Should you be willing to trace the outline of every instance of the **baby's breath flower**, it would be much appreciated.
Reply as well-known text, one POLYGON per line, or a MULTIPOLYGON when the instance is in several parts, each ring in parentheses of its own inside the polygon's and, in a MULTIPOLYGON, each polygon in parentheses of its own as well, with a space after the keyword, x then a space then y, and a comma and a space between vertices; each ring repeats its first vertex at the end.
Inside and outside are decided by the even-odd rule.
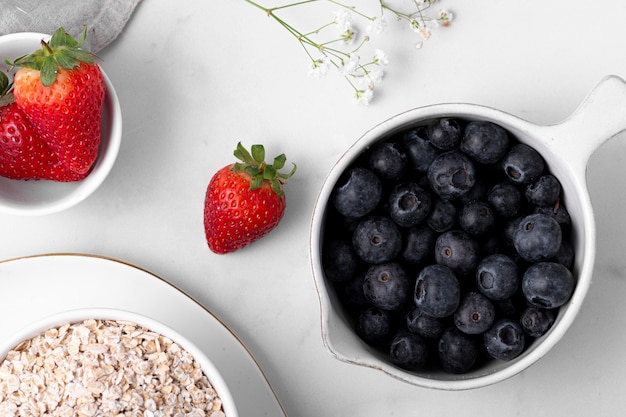
POLYGON ((322 56, 312 61, 310 69, 308 75, 313 77, 318 78, 325 76, 328 72, 330 65, 330 58, 326 56, 322 56))
POLYGON ((373 63, 380 65, 387 65, 389 61, 388 57, 384 51, 380 49, 376 49, 374 52, 374 56, 373 63))
POLYGON ((367 105, 369 105, 374 95, 373 89, 371 88, 367 88, 363 89, 357 89, 355 92, 355 99, 358 104, 367 105))
POLYGON ((372 19, 369 23, 365 31, 369 34, 381 34, 384 30, 386 26, 386 21, 383 15, 377 16, 372 19))
POLYGON ((348 59, 343 61, 339 69, 340 73, 345 76, 355 76, 358 69, 360 65, 360 56, 356 54, 350 54, 348 59))
POLYGON ((445 27, 449 26, 452 21, 454 17, 454 16, 449 10, 445 9, 441 9, 439 12, 437 19, 440 25, 445 27))
POLYGON ((355 40, 357 35, 356 31, 352 29, 346 29, 341 35, 341 39, 347 44, 355 43, 354 42, 355 40))
POLYGON ((374 85, 377 85, 381 83, 383 78, 384 73, 382 69, 378 68, 374 68, 369 71, 368 72, 365 78, 368 86, 371 86, 372 89, 374 85))
POLYGON ((409 24, 412 30, 419 34, 418 42, 414 44, 417 49, 421 48, 424 42, 430 38, 432 31, 439 26, 449 26, 454 16, 450 11, 444 8, 436 12, 432 11, 432 5, 440 0, 414 0, 402 2, 404 9, 401 10, 387 4, 386 0, 378 0, 380 14, 373 16, 361 10, 362 1, 356 2, 358 6, 344 4, 342 0, 285 0, 286 4, 269 8, 262 6, 255 0, 243 0, 262 11, 281 25, 298 41, 310 60, 308 76, 319 78, 335 70, 348 81, 354 92, 356 101, 368 105, 374 96, 374 86, 378 87, 384 77, 382 67, 388 64, 389 60, 384 52, 373 45, 373 57, 371 61, 360 60, 371 43, 370 37, 381 34, 387 25, 386 14, 391 14, 395 20, 409 24), (290 24, 277 15, 285 9, 315 4, 325 1, 339 8, 333 14, 333 18, 305 31, 290 24), (365 33, 356 44, 360 30, 359 23, 366 23, 365 33), (355 24, 352 19, 358 20, 355 24), (337 33, 331 34, 335 29, 337 33))
POLYGON ((337 25, 339 33, 343 33, 351 29, 352 25, 352 15, 346 10, 339 10, 334 12, 335 19, 332 21, 337 25))

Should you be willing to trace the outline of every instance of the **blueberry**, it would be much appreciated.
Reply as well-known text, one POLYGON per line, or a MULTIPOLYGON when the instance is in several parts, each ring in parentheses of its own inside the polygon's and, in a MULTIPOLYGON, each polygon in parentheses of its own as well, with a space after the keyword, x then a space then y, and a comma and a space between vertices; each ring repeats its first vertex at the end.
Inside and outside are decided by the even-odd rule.
POLYGON ((402 248, 402 236, 398 226, 389 218, 381 216, 372 216, 364 219, 360 222, 353 233, 352 242, 356 253, 365 261, 371 264, 376 264, 389 261, 396 257, 402 248))
POLYGON ((359 265, 359 258, 354 249, 351 243, 343 240, 333 239, 325 244, 322 253, 322 262, 325 274, 328 279, 335 282, 342 282, 352 279, 355 275, 359 265))
POLYGON ((487 202, 474 200, 467 203, 462 207, 459 217, 459 226, 466 232, 474 236, 481 236, 486 234, 495 226, 495 217, 491 207, 487 202))
POLYGON ((503 159, 502 165, 504 172, 509 179, 515 183, 520 184, 529 184, 537 180, 543 173, 545 167, 545 163, 541 155, 533 148, 525 144, 520 143, 511 147, 503 159))
POLYGON ((365 274, 363 273, 359 273, 352 279, 340 286, 338 289, 339 294, 347 307, 354 310, 359 310, 366 307, 371 306, 364 294, 363 285, 365 274))
POLYGON ((356 332, 363 340, 372 345, 381 345, 385 343, 390 339, 393 326, 393 321, 389 312, 374 307, 370 307, 362 311, 358 316, 356 322, 356 332))
POLYGON ((514 246, 514 235, 517 228, 525 216, 516 216, 506 219, 503 226, 503 238, 505 243, 510 246, 514 246))
POLYGON ((522 258, 530 262, 535 262, 544 261, 553 258, 557 253, 561 245, 562 237, 562 232, 561 227, 555 219, 548 215, 544 214, 532 214, 523 218, 516 228, 513 237, 513 243, 516 250, 522 258))
POLYGON ((426 224, 423 223, 408 229, 405 235, 404 242, 404 246, 401 253, 402 259, 411 264, 422 264, 434 260, 434 254, 436 235, 434 231, 426 224))
POLYGON ((428 351, 428 347, 426 343, 419 335, 404 331, 399 331, 393 338, 390 345, 389 352, 392 363, 404 369, 411 370, 419 370, 427 365, 429 356, 428 351))
POLYGON ((410 167, 417 172, 423 174, 427 172, 428 168, 441 151, 434 147, 427 138, 425 128, 423 127, 417 127, 419 128, 410 129, 404 134, 401 142, 405 150, 410 167))
POLYGON ((557 253, 553 259, 550 260, 561 264, 571 270, 574 264, 575 254, 575 250, 570 240, 562 239, 561 245, 557 253))
POLYGON ((463 333, 455 328, 448 328, 443 333, 438 343, 438 354, 441 367, 447 372, 457 374, 465 373, 473 367, 478 357, 479 350, 476 340, 471 336, 463 333))
POLYGON ((494 254, 488 256, 481 260, 476 269, 476 287, 484 295, 493 300, 505 300, 512 296, 518 290, 520 281, 519 271, 517 265, 509 256, 502 254, 494 254))
POLYGON ((434 192, 444 199, 457 198, 461 197, 466 194, 472 189, 476 182, 476 170, 474 164, 468 156, 458 151, 452 150, 443 153, 436 157, 430 166, 427 173, 429 183, 434 192))
POLYGON ((411 332, 419 335, 426 339, 438 339, 441 335, 444 329, 444 325, 442 320, 425 314, 419 307, 415 307, 406 315, 406 328, 411 332))
POLYGON ((483 336, 484 345, 488 354, 493 358, 507 361, 513 359, 521 354, 525 346, 525 335, 523 330, 518 323, 510 319, 505 318, 497 321, 493 325, 483 336))
POLYGON ((363 285, 363 291, 365 296, 372 305, 383 310, 396 311, 404 307, 410 298, 409 280, 406 271, 400 264, 391 262, 371 266, 366 273, 363 285))
POLYGON ((535 207, 534 213, 538 213, 548 215, 556 220, 558 224, 564 227, 569 227, 571 224, 571 218, 568 211, 565 206, 559 199, 554 206, 544 206, 546 207, 539 206, 535 207))
POLYGON ((429 139, 432 145, 441 150, 451 150, 457 145, 461 138, 461 128, 455 119, 445 117, 432 120, 426 127, 428 140, 429 139))
POLYGON ((406 155, 399 145, 393 142, 382 142, 374 147, 371 151, 369 157, 369 165, 371 169, 383 179, 396 180, 402 177, 407 171, 409 164, 408 159, 406 155))
POLYGON ((440 234, 436 241, 435 248, 435 259, 438 264, 448 267, 457 274, 465 275, 474 271, 479 261, 479 246, 476 240, 470 235, 464 231, 455 229, 440 234))
POLYGON ((501 182, 494 185, 489 191, 487 196, 487 200, 491 205, 496 213, 503 218, 509 218, 515 216, 520 211, 522 203, 522 195, 519 189, 513 184, 509 182, 501 182))
POLYGON ((435 264, 427 266, 420 271, 415 284, 414 299, 415 305, 418 307, 426 314, 436 318, 441 318, 449 316, 456 310, 460 302, 460 284, 453 271, 449 268, 442 265, 435 264))
POLYGON ((404 182, 395 185, 391 191, 388 201, 388 209, 390 217, 399 225, 405 227, 410 227, 416 225, 424 220, 430 211, 431 205, 431 194, 415 183, 411 182, 404 182))
POLYGON ((525 192, 525 196, 528 202, 537 206, 554 206, 561 192, 561 187, 560 183, 556 177, 550 174, 547 174, 542 176, 536 181, 526 186, 525 192))
POLYGON ((530 266, 524 273, 522 279, 522 290, 525 297, 530 304, 538 307, 551 309, 559 307, 566 303, 570 298, 574 290, 575 284, 575 280, 570 270, 561 264, 553 262, 540 262, 530 266))
POLYGON ((531 337, 539 337, 545 334, 552 326, 555 321, 556 317, 555 311, 531 306, 530 306, 520 315, 520 324, 523 330, 531 337))
POLYGON ((458 308, 454 314, 454 324, 459 330, 467 334, 481 334, 488 330, 494 322, 495 316, 495 308, 492 302, 483 295, 477 292, 467 292, 463 298, 458 308))
POLYGON ((482 121, 474 121, 467 124, 460 145, 460 149, 480 163, 485 164, 493 164, 500 160, 505 154, 508 149, 509 143, 508 133, 500 126, 490 122, 482 121))
POLYGON ((451 201, 436 198, 432 204, 431 212, 430 213, 426 220, 427 224, 436 232, 444 232, 449 230, 456 225, 458 212, 457 208, 451 201))
POLYGON ((335 207, 342 215, 350 217, 360 217, 364 216, 373 210, 378 204, 382 196, 382 184, 378 176, 370 170, 365 168, 356 167, 348 171, 339 181, 334 190, 333 202, 335 207))

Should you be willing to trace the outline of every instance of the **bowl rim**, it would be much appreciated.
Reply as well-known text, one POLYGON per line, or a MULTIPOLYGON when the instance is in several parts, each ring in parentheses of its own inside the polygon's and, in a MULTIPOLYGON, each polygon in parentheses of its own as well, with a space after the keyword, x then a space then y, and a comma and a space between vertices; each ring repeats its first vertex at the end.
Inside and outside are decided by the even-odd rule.
POLYGON ((391 117, 369 129, 346 150, 331 168, 315 201, 310 227, 310 261, 320 309, 320 321, 323 344, 328 352, 338 360, 379 370, 397 379, 419 386, 444 390, 464 390, 488 386, 507 379, 521 372, 542 358, 561 339, 576 317, 590 286, 595 258, 595 221, 585 178, 585 169, 580 172, 572 169, 566 173, 576 194, 581 210, 583 257, 576 260, 579 267, 575 272, 577 286, 558 323, 534 345, 533 349, 517 360, 500 369, 477 376, 465 375, 451 375, 454 379, 437 379, 406 372, 374 357, 351 357, 342 352, 334 337, 337 327, 348 328, 333 304, 331 292, 328 287, 321 264, 322 228, 326 215, 326 205, 330 200, 333 186, 339 179, 344 170, 364 151, 375 143, 401 130, 429 119, 448 116, 467 119, 486 120, 500 124, 515 136, 520 132, 538 141, 532 144, 541 147, 540 153, 545 156, 546 152, 558 159, 558 165, 567 169, 572 168, 564 158, 538 139, 549 132, 553 127, 534 124, 511 114, 488 106, 468 103, 441 103, 411 109, 391 117))
POLYGON ((71 323, 79 323, 87 319, 124 321, 128 321, 169 338, 193 356, 198 363, 221 400, 224 411, 226 417, 238 417, 237 408, 230 390, 219 369, 208 356, 185 336, 162 322, 146 315, 123 309, 94 307, 96 308, 82 308, 63 311, 40 319, 23 328, 11 337, 0 341, 0 365, 4 360, 8 352, 21 342, 32 338, 42 333, 48 329, 71 323))
MULTIPOLYGON (((22 203, 18 202, 14 204, 8 199, 0 198, 0 212, 8 214, 27 216, 38 216, 56 213, 70 208, 85 200, 97 190, 112 170, 120 150, 122 135, 122 112, 119 97, 111 80, 99 63, 102 74, 105 82, 106 88, 102 112, 102 123, 108 123, 106 129, 102 129, 102 133, 101 140, 99 154, 88 176, 80 181, 65 183, 57 183, 53 181, 41 180, 30 180, 41 184, 52 183, 65 191, 57 198, 35 203, 22 203), (104 117, 109 119, 105 122, 104 117)), ((52 35, 35 32, 18 32, 0 36, 0 46, 14 42, 33 42, 37 42, 42 39, 49 39, 52 35)), ((2 177, 2 181, 16 182, 25 180, 13 180, 2 177)))

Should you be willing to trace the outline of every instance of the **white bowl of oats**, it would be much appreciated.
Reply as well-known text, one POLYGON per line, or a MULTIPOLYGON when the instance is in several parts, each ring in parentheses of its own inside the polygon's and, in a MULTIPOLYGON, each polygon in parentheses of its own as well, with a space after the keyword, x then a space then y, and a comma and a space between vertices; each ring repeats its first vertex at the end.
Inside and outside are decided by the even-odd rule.
POLYGON ((173 416, 204 417, 238 417, 233 398, 226 383, 217 368, 206 355, 185 337, 162 323, 136 313, 113 309, 81 309, 61 313, 36 322, 9 339, 0 341, 0 415, 60 416, 139 415, 148 417, 173 416))

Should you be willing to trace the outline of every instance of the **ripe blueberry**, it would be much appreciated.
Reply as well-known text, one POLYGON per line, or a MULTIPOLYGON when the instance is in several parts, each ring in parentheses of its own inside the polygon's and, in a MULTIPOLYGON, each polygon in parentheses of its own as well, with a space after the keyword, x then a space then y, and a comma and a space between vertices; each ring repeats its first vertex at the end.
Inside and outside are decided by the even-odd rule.
POLYGON ((419 335, 401 330, 392 338, 389 351, 391 362, 404 369, 411 370, 417 370, 424 367, 428 364, 429 357, 427 344, 419 335))
POLYGON ((458 122, 454 119, 445 117, 432 120, 427 126, 427 136, 433 146, 441 150, 450 150, 454 148, 460 140, 461 136, 461 128, 458 122))
POLYGON ((373 307, 371 307, 364 310, 358 315, 356 323, 356 333, 365 341, 374 345, 381 345, 389 340, 393 326, 392 325, 392 319, 389 312, 373 307))
POLYGON ((545 334, 551 327, 555 321, 556 317, 555 311, 536 307, 534 306, 530 306, 520 315, 520 324, 525 332, 532 337, 539 337, 545 334))
POLYGON ((390 261, 398 255, 402 247, 402 236, 398 226, 390 218, 379 216, 372 216, 364 219, 360 222, 353 233, 352 242, 356 252, 366 263, 375 264, 390 261))
POLYGON ((513 146, 504 157, 502 164, 504 172, 509 179, 515 183, 520 184, 528 184, 537 180, 543 173, 545 166, 542 156, 533 148, 523 143, 520 143, 513 146))
POLYGON ((469 371, 474 365, 477 359, 479 350, 475 339, 471 336, 463 333, 455 328, 448 328, 443 333, 438 343, 438 354, 441 367, 447 372, 457 374, 463 373, 469 371))
POLYGON ((411 332, 419 335, 427 339, 438 339, 441 335, 444 329, 444 325, 442 320, 425 314, 419 307, 415 307, 406 315, 406 327, 411 332))
POLYGON ((532 214, 523 218, 516 228, 513 237, 513 243, 516 250, 521 257, 530 262, 536 262, 548 260, 554 257, 558 252, 561 245, 562 237, 562 232, 561 227, 553 217, 545 214, 532 214))
POLYGON ((493 358, 507 361, 513 359, 523 352, 525 345, 525 335, 522 328, 517 322, 510 319, 505 318, 497 321, 483 336, 484 345, 488 354, 493 358))
POLYGON ((500 126, 490 122, 482 121, 474 121, 467 124, 460 145, 460 149, 480 163, 485 164, 494 164, 502 158, 508 149, 509 141, 507 132, 500 126))
POLYGON ((396 180, 402 177, 408 169, 409 163, 406 155, 399 145, 393 142, 382 142, 374 147, 370 153, 369 164, 370 168, 383 179, 396 180))
POLYGON ((482 236, 488 233, 495 226, 495 217, 492 208, 487 202, 475 200, 463 205, 459 218, 459 225, 461 229, 473 236, 482 236))
POLYGON ((407 274, 405 270, 400 264, 391 262, 371 266, 366 273, 363 285, 363 291, 365 296, 372 305, 383 310, 396 311, 402 309, 405 305, 410 296, 409 283, 407 274))
POLYGON ((343 215, 349 217, 360 217, 364 216, 374 209, 380 201, 382 194, 382 184, 378 176, 369 169, 357 167, 350 170, 341 178, 334 190, 333 202, 336 209, 343 215))
POLYGON ((438 318, 442 318, 451 315, 457 308, 460 302, 460 285, 453 271, 449 268, 442 265, 434 264, 426 267, 421 270, 418 276, 415 284, 414 299, 415 304, 426 314, 438 318))
POLYGON ((496 312, 494 306, 490 300, 483 295, 477 292, 468 292, 463 298, 458 308, 454 314, 454 324, 459 330, 467 334, 482 334, 490 328, 494 321, 496 312))
POLYGON ((399 225, 405 227, 410 227, 416 225, 426 218, 430 211, 431 205, 431 197, 430 193, 415 183, 411 182, 405 182, 395 185, 391 191, 388 201, 388 209, 390 217, 399 225))
POLYGON ((474 238, 464 231, 455 229, 440 234, 436 241, 435 248, 435 259, 438 264, 448 267, 457 274, 465 275, 474 271, 479 261, 480 252, 478 243, 474 238))
POLYGON ((442 199, 459 198, 466 194, 472 189, 476 182, 476 172, 474 164, 467 155, 455 150, 441 153, 431 164, 427 174, 429 183, 431 187, 442 199))
POLYGON ((514 295, 518 289, 520 280, 517 264, 508 256, 503 254, 492 254, 481 260, 476 269, 476 286, 481 293, 493 300, 504 300, 514 295))
POLYGON ((524 273, 522 279, 522 290, 528 302, 533 305, 538 307, 551 309, 559 307, 566 303, 570 298, 574 290, 575 284, 575 280, 572 273, 564 265, 553 262, 540 262, 530 266, 524 273))
POLYGON ((404 246, 401 253, 402 259, 411 264, 422 264, 434 260, 434 254, 436 235, 434 231, 427 225, 422 223, 407 230, 404 241, 404 246))

